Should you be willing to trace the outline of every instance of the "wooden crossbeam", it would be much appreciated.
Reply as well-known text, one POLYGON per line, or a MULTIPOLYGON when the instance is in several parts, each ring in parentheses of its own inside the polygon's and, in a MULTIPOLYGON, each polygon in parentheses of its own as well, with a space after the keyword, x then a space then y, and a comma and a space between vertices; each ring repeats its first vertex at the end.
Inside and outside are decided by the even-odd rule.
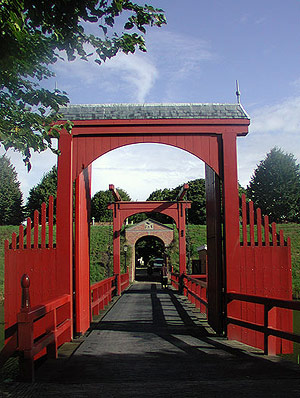
POLYGON ((115 201, 122 201, 122 199, 120 195, 117 190, 113 184, 110 184, 109 187, 109 189, 112 193, 114 197, 115 201))
POLYGON ((189 188, 189 186, 186 182, 182 187, 180 191, 177 196, 176 200, 178 201, 182 201, 186 193, 189 188))

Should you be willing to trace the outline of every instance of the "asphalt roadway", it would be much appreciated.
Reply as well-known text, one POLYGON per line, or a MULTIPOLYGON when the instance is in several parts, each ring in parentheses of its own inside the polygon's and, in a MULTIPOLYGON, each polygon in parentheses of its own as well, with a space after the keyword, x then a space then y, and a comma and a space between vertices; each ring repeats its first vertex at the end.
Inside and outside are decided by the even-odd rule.
POLYGON ((224 338, 215 336, 203 317, 181 296, 171 289, 162 290, 158 281, 135 283, 119 298, 102 319, 80 342, 71 356, 54 361, 46 361, 36 373, 36 383, 30 384, 7 380, 0 385, 3 397, 116 397, 121 398, 141 397, 145 398, 164 397, 300 397, 300 368, 296 365, 274 358, 267 358, 258 350, 253 349, 236 342, 229 342, 224 338))

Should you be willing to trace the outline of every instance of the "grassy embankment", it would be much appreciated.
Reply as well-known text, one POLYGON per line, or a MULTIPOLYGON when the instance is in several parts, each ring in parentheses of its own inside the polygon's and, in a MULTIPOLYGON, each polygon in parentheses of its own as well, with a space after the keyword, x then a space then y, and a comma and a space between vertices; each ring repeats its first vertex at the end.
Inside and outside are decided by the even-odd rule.
MULTIPOLYGON (((104 278, 112 274, 112 255, 107 253, 112 252, 112 239, 111 235, 112 227, 107 225, 95 226, 91 227, 91 281, 95 282, 104 278)), ((295 297, 300 297, 300 224, 280 224, 277 229, 283 229, 285 237, 290 236, 292 244, 292 258, 293 280, 293 289, 295 297)), ((189 225, 187 232, 187 240, 190 240, 190 255, 192 259, 197 257, 197 247, 206 243, 206 226, 189 225)), ((0 226, 0 298, 3 294, 4 274, 4 240, 11 237, 12 232, 17 232, 19 227, 11 226, 0 226)), ((178 269, 178 254, 177 231, 175 233, 175 242, 170 249, 171 264, 173 265, 175 270, 178 269)), ((124 253, 121 249, 121 266, 123 270, 125 261, 124 253)), ((131 253, 127 251, 127 264, 129 264, 131 253)), ((121 247, 124 240, 124 236, 121 236, 121 247)))

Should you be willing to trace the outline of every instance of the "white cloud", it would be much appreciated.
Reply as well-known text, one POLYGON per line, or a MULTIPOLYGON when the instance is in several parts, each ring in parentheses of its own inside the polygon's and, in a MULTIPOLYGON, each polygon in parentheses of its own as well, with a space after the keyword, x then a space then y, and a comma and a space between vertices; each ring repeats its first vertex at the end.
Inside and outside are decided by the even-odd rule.
POLYGON ((70 62, 59 61, 54 65, 54 70, 60 83, 65 91, 69 92, 73 103, 72 96, 72 92, 77 92, 78 98, 83 91, 88 89, 89 103, 99 103, 99 97, 106 99, 110 93, 117 93, 122 102, 145 102, 147 96, 151 90, 158 76, 158 72, 155 66, 151 61, 151 59, 143 54, 129 54, 119 53, 110 60, 108 60, 100 66, 94 62, 95 57, 91 57, 88 62, 80 59, 70 62))
POLYGON ((116 149, 102 156, 93 163, 92 180, 92 195, 99 190, 107 190, 110 183, 127 191, 133 200, 146 200, 151 193, 156 189, 173 188, 190 180, 203 177, 204 173, 203 168, 203 162, 194 156, 180 149, 160 144, 136 144, 116 149))
POLYGON ((104 70, 109 70, 113 72, 117 72, 119 78, 128 83, 133 89, 133 95, 137 102, 144 102, 147 96, 154 84, 158 76, 158 72, 155 66, 151 63, 150 59, 137 54, 133 55, 131 54, 127 55, 123 54, 119 54, 118 56, 103 65, 104 70))
POLYGON ((147 37, 147 47, 151 56, 160 72, 160 80, 159 78, 160 90, 159 94, 162 102, 173 102, 182 97, 183 92, 194 90, 196 75, 198 80, 202 72, 204 63, 213 61, 218 59, 217 55, 211 50, 209 42, 193 36, 173 32, 164 29, 158 32, 151 32, 147 37), (181 85, 184 84, 184 89, 181 85))

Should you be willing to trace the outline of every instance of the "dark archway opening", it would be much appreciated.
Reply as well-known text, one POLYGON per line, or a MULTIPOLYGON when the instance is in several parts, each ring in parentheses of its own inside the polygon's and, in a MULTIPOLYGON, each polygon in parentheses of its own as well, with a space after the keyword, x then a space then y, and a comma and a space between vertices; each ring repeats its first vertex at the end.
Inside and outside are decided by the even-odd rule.
POLYGON ((160 282, 160 272, 159 267, 153 267, 152 264, 155 259, 163 259, 164 262, 166 257, 164 242, 160 238, 153 236, 144 236, 137 241, 135 245, 135 280, 139 281, 143 281, 160 282))

